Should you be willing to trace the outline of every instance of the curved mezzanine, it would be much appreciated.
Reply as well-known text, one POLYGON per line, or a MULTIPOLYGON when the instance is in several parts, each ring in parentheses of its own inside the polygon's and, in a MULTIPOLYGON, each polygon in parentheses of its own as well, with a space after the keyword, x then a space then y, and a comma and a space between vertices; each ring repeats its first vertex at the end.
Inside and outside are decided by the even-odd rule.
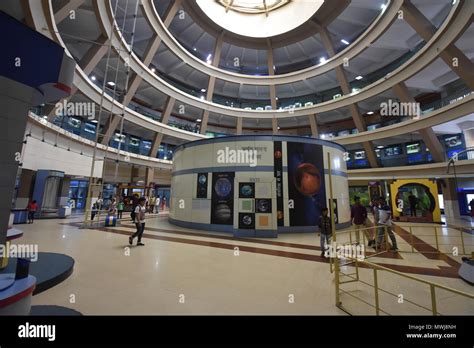
MULTIPOLYGON (((374 140, 383 138, 389 130, 394 130, 399 134, 418 130, 424 128, 431 123, 426 123, 426 116, 419 120, 415 120, 405 121, 395 125, 381 128, 375 131, 365 132, 361 132, 356 135, 341 137, 334 139, 342 144, 353 144, 368 140, 374 140)), ((128 108, 125 108, 126 113, 125 118, 126 120, 151 130, 188 141, 204 138, 205 136, 189 132, 181 131, 164 124, 150 119, 128 108)), ((90 81, 86 74, 78 66, 76 68, 75 84, 81 92, 92 100, 99 104, 101 93, 100 88, 90 81)), ((109 111, 119 112, 123 108, 121 104, 109 96, 105 94, 104 103, 104 108, 109 111)), ((48 5, 47 12, 57 40, 65 47, 67 46, 63 43, 52 18, 52 11, 51 4, 48 5)), ((457 113, 450 114, 449 119, 453 119, 457 117, 456 115, 463 116, 464 111, 460 111, 459 107, 456 106, 457 113)), ((442 115, 444 111, 438 111, 436 117, 442 115)), ((296 116, 297 109, 291 116, 296 116)), ((467 101, 472 100, 472 95, 467 101)), ((102 12, 105 7, 102 6, 102 12)), ((41 28, 41 25, 36 26, 41 28)))

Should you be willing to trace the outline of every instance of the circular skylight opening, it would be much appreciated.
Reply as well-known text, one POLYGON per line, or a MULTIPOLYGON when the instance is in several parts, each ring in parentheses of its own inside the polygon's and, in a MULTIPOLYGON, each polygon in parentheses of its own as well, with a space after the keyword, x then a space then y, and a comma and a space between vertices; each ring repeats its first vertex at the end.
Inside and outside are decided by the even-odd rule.
POLYGON ((266 14, 291 2, 291 0, 218 0, 216 1, 225 7, 226 11, 232 10, 237 12, 253 14, 266 13, 266 14))
POLYGON ((324 0, 215 0, 196 0, 196 3, 207 16, 218 25, 228 31, 247 37, 262 38, 266 38, 282 34, 291 31, 304 23, 312 17, 323 4, 324 0))

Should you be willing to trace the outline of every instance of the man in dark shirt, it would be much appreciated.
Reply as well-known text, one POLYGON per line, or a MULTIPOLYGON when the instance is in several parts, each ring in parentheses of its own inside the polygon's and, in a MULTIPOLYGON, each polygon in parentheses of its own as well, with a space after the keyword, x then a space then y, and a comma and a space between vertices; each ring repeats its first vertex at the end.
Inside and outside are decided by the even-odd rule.
POLYGON ((329 245, 329 240, 332 234, 332 226, 330 218, 328 216, 328 209, 323 207, 322 211, 322 215, 320 218, 319 224, 320 238, 321 252, 321 256, 326 257, 325 253, 327 248, 328 243, 329 245))
POLYGON ((367 213, 366 209, 360 202, 360 197, 355 197, 354 204, 351 208, 351 221, 355 228, 356 234, 356 242, 360 244, 360 230, 362 230, 366 237, 368 241, 368 245, 370 246, 374 243, 373 238, 370 234, 370 230, 366 228, 367 213))
POLYGON ((417 197, 411 193, 410 194, 408 197, 409 204, 410 206, 411 216, 416 216, 417 212, 416 214, 417 197))

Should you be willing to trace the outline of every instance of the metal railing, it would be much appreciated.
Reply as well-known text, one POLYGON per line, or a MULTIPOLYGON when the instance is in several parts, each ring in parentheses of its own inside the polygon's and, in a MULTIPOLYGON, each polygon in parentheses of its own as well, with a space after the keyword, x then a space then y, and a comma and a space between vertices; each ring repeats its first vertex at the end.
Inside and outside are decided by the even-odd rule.
MULTIPOLYGON (((425 224, 420 224, 400 225, 394 222, 391 229, 400 228, 409 235, 409 241, 397 235, 397 245, 403 247, 398 252, 405 253, 417 253, 424 254, 435 253, 448 254, 440 247, 447 246, 452 247, 449 254, 455 256, 470 255, 474 250, 474 245, 466 242, 466 234, 463 230, 446 226, 440 226, 425 224), (419 251, 417 248, 418 245, 425 245, 427 244, 436 250, 425 250, 419 251), (457 239, 456 243, 443 243, 441 238, 457 239), (433 238, 433 244, 429 241, 415 241, 420 237, 424 237, 433 238), (443 229, 458 230, 452 233, 443 233, 443 229), (424 233, 417 233, 416 229, 422 229, 424 233), (458 249, 453 249, 455 247, 458 249)), ((339 238, 346 236, 345 242, 354 243, 362 242, 365 246, 368 242, 366 234, 372 234, 365 231, 374 231, 373 235, 373 239, 377 239, 377 226, 370 226, 362 228, 338 231, 339 238)), ((388 226, 384 226, 384 238, 385 242, 378 247, 386 247, 381 252, 389 251, 388 232, 388 226)), ((381 253, 377 252, 368 257, 372 257, 381 253)))
MULTIPOLYGON (((429 312, 433 315, 443 314, 438 310, 437 289, 446 291, 453 295, 458 295, 470 299, 474 299, 474 295, 427 280, 400 272, 393 269, 370 262, 369 258, 375 257, 389 251, 388 232, 388 227, 384 226, 384 243, 377 246, 378 251, 370 254, 364 253, 360 258, 348 255, 341 259, 333 255, 330 259, 330 271, 335 275, 336 306, 347 313, 352 314, 349 308, 342 303, 340 295, 346 295, 359 301, 359 303, 374 308, 376 315, 385 314, 390 316, 389 309, 381 308, 380 294, 385 294, 399 300, 400 295, 380 286, 380 274, 385 271, 397 277, 396 284, 402 284, 402 279, 429 286, 431 306, 425 305, 414 299, 404 298, 402 303, 407 303, 415 307, 429 312), (366 292, 361 297, 354 294, 361 289, 353 290, 346 290, 341 287, 349 283, 353 283, 371 288, 371 293, 366 292), (371 279, 365 280, 361 278, 361 268, 373 271, 368 273, 371 279), (345 269, 353 268, 353 273, 348 273, 345 269), (368 301, 367 297, 371 297, 372 301, 368 301)), ((438 229, 445 228, 437 226, 411 225, 403 227, 409 236, 411 248, 402 248, 408 250, 398 251, 402 253, 434 253, 445 255, 440 249, 441 244, 438 237, 438 229), (434 233, 427 235, 435 238, 436 251, 420 251, 415 248, 417 244, 428 244, 435 247, 428 242, 419 243, 415 242, 414 228, 421 228, 434 233)), ((375 230, 373 238, 377 239, 377 226, 339 231, 332 237, 335 242, 337 233, 339 240, 344 239, 340 244, 341 248, 362 242, 365 246, 367 241, 366 234, 370 230, 375 230)), ((462 252, 457 256, 468 255, 463 233, 461 230, 459 236, 448 236, 460 238, 462 252)), ((399 238, 398 244, 403 244, 399 238)))
MULTIPOLYGON (((400 295, 390 290, 382 288, 379 283, 381 273, 384 272, 397 276, 397 283, 400 284, 404 280, 413 281, 417 286, 424 285, 428 287, 430 294, 431 306, 427 306, 414 299, 410 299, 405 296, 403 298, 403 302, 396 303, 408 303, 433 315, 442 315, 438 308, 437 289, 447 291, 452 296, 457 295, 467 299, 474 300, 474 295, 424 279, 406 274, 365 260, 361 261, 354 257, 346 266, 353 263, 356 273, 346 273, 341 270, 340 261, 334 262, 335 267, 336 301, 336 306, 347 313, 352 314, 349 308, 342 303, 340 295, 344 294, 356 299, 374 309, 375 315, 385 314, 390 316, 389 309, 383 309, 380 302, 380 294, 388 294, 396 299, 400 299, 400 295), (373 301, 361 296, 356 296, 353 291, 344 290, 340 287, 349 283, 358 283, 367 286, 373 290, 372 295, 366 293, 373 301), (359 267, 371 270, 372 282, 361 279, 359 267), (348 280, 341 280, 341 276, 350 279, 348 280)), ((411 290, 420 288, 411 286, 411 290)))

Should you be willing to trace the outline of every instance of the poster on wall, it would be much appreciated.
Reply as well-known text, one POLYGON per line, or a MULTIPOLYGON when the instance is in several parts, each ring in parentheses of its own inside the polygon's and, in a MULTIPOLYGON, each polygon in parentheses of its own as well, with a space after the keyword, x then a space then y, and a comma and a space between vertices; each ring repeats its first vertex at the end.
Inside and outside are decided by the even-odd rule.
POLYGON ((235 172, 224 172, 222 173, 213 173, 212 178, 212 186, 211 209, 211 224, 232 225, 233 223, 234 184, 235 172))
POLYGON ((242 182, 244 183, 239 183, 239 198, 254 198, 255 196, 255 183, 251 182, 242 182))
POLYGON ((322 208, 326 206, 326 199, 324 173, 323 158, 323 146, 318 144, 287 142, 287 148, 288 170, 288 191, 290 222, 290 226, 312 226, 317 224, 321 215, 322 208))
POLYGON ((255 229, 255 214, 253 213, 239 213, 239 229, 255 229))
POLYGON ((277 140, 274 144, 274 175, 276 183, 277 213, 277 226, 284 226, 284 215, 283 192, 283 175, 282 152, 282 142, 277 140))
POLYGON ((198 173, 197 176, 197 188, 196 197, 199 198, 207 198, 208 182, 208 173, 198 173))

